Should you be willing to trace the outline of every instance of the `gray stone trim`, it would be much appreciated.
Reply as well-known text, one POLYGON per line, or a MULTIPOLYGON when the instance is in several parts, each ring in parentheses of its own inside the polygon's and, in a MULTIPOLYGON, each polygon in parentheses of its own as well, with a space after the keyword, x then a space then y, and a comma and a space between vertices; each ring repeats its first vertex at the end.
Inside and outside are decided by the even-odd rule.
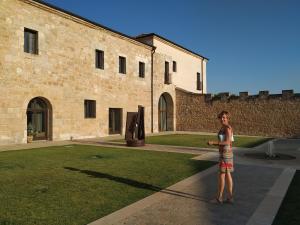
POLYGON ((294 174, 296 170, 291 168, 286 168, 277 179, 275 183, 272 188, 261 203, 260 204, 252 216, 248 221, 246 225, 272 225, 274 219, 282 202, 290 184, 293 178, 294 174))

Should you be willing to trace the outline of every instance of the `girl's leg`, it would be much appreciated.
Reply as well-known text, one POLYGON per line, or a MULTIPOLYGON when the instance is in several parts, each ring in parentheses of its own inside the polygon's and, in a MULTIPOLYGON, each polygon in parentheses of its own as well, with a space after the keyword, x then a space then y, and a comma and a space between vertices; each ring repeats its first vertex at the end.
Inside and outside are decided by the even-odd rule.
POLYGON ((217 198, 221 201, 222 201, 223 195, 225 184, 225 173, 223 173, 219 172, 218 179, 218 189, 217 198))
POLYGON ((232 199, 233 197, 233 182, 232 177, 230 172, 226 172, 226 184, 228 196, 228 199, 232 199))

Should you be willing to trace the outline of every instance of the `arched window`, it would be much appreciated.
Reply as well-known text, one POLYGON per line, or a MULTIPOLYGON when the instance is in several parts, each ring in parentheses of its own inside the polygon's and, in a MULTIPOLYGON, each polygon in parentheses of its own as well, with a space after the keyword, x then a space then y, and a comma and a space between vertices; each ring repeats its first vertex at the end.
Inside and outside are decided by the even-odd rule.
POLYGON ((159 131, 167 131, 167 103, 165 97, 162 95, 159 100, 159 115, 160 119, 159 124, 159 131))
POLYGON ((28 135, 32 134, 34 140, 44 140, 49 139, 49 113, 50 111, 47 103, 44 99, 37 97, 31 100, 28 105, 27 110, 27 135, 28 135))
POLYGON ((158 106, 158 125, 159 131, 172 131, 174 126, 173 123, 174 122, 173 117, 174 119, 173 112, 173 103, 171 95, 167 93, 164 93, 160 96, 158 106))

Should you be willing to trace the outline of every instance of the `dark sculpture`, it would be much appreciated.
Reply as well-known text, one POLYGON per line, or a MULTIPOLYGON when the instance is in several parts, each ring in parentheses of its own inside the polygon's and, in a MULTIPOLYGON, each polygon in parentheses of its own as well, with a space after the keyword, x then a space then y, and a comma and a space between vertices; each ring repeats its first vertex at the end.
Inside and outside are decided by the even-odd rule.
POLYGON ((126 128, 125 139, 127 143, 127 146, 135 147, 140 146, 144 146, 145 144, 145 138, 144 119, 144 107, 140 106, 138 106, 138 112, 127 112, 126 128))

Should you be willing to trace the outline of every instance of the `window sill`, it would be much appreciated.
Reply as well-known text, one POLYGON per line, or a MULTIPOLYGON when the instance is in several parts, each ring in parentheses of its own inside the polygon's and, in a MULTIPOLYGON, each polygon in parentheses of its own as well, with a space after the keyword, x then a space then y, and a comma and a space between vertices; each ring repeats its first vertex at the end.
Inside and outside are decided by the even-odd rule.
POLYGON ((35 58, 41 55, 38 54, 30 53, 24 52, 25 58, 35 58))

